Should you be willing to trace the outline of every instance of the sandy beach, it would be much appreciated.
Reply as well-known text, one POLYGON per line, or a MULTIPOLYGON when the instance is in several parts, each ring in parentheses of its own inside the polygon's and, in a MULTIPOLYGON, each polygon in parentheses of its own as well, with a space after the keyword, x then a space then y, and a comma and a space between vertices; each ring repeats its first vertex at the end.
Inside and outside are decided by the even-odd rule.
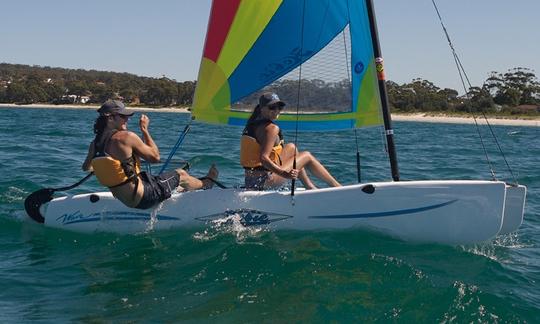
MULTIPOLYGON (((442 116, 430 116, 429 114, 420 113, 416 114, 392 114, 392 121, 410 121, 419 122, 442 123, 473 124, 475 122, 472 117, 464 117, 442 116)), ((488 118, 489 125, 525 126, 540 127, 540 118, 532 119, 511 119, 502 117, 500 118, 488 118)), ((486 125, 486 120, 482 117, 477 116, 475 121, 480 125, 486 125)))
MULTIPOLYGON (((473 124, 475 120, 471 117, 435 116, 426 113, 406 114, 392 113, 392 121, 408 121, 419 122, 442 123, 473 124)), ((513 119, 500 117, 502 118, 488 118, 488 122, 492 125, 525 126, 540 127, 540 118, 532 119, 513 119)), ((35 104, 24 105, 4 104, 0 104, 0 108, 14 107, 29 108, 65 109, 87 109, 96 110, 100 107, 97 105, 57 105, 35 104)), ((135 111, 153 111, 179 113, 189 113, 188 107, 166 108, 132 107, 126 107, 135 111)), ((479 125, 485 125, 486 121, 481 117, 477 117, 476 120, 479 125)))

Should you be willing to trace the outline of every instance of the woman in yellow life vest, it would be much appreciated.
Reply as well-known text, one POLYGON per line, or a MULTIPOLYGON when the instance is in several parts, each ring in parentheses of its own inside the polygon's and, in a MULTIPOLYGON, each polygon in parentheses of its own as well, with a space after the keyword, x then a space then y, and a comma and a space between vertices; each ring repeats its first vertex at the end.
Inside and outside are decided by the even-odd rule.
POLYGON ((279 116, 285 104, 275 93, 264 93, 259 99, 259 103, 248 120, 241 139, 240 161, 245 170, 245 188, 259 190, 281 187, 288 179, 300 178, 306 189, 315 189, 316 187, 310 179, 305 169, 309 170, 311 174, 325 182, 330 186, 336 187, 340 185, 322 164, 308 151, 297 152, 294 143, 284 144, 283 137, 279 128, 274 122, 279 116), (295 152, 297 169, 292 169, 295 152))
POLYGON ((148 130, 150 119, 142 113, 139 122, 140 129, 142 133, 142 139, 134 133, 127 130, 127 122, 134 113, 127 110, 122 102, 114 100, 108 100, 98 110, 99 116, 96 120, 94 126, 95 137, 89 146, 88 153, 82 167, 84 171, 93 171, 101 184, 109 188, 113 195, 127 206, 140 209, 147 209, 170 197, 172 192, 179 187, 183 190, 192 190, 211 187, 218 174, 217 169, 212 165, 205 180, 200 180, 191 176, 183 169, 172 170, 157 176, 140 171, 140 157, 151 163, 159 162, 160 158, 159 150, 148 130))

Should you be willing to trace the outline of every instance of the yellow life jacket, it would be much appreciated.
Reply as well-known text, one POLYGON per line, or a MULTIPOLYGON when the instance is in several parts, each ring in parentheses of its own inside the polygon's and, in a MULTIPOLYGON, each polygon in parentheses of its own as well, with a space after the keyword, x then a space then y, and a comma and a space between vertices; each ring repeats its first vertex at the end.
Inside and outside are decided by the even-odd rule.
POLYGON ((136 157, 132 157, 125 161, 122 161, 115 159, 108 155, 104 156, 100 156, 92 158, 91 164, 98 181, 103 185, 110 188, 114 188, 134 180, 141 171, 140 168, 140 160, 136 157))
POLYGON ((137 181, 140 171, 140 161, 138 157, 133 156, 123 161, 114 158, 105 152, 105 150, 111 138, 117 131, 112 131, 94 139, 95 155, 90 163, 98 180, 101 184, 107 187, 112 188, 120 186, 131 181, 137 181))
MULTIPOLYGON (((264 120, 262 121, 258 121, 247 126, 246 127, 241 138, 240 149, 240 162, 243 167, 251 169, 258 168, 264 168, 260 159, 261 151, 261 147, 255 137, 255 129, 263 123, 270 123, 272 121, 264 120)), ((283 140, 280 130, 279 136, 280 140, 279 143, 274 146, 270 154, 270 159, 275 163, 279 165, 283 164, 280 157, 283 149, 283 140)))

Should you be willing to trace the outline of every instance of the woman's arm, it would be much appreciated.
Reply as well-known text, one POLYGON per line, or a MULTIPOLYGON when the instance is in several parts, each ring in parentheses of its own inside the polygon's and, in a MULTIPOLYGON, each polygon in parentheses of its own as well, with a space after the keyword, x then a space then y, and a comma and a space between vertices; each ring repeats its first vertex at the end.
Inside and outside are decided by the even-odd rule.
POLYGON ((261 146, 261 152, 260 159, 263 166, 272 172, 282 177, 287 179, 291 179, 296 178, 298 174, 298 170, 295 169, 289 170, 284 169, 273 161, 270 156, 279 132, 279 127, 274 124, 269 124, 263 129, 258 129, 256 134, 258 142, 261 146))
POLYGON ((139 124, 141 131, 143 135, 143 141, 134 133, 130 133, 131 136, 129 138, 132 149, 140 156, 146 160, 150 162, 155 163, 160 161, 160 153, 158 148, 148 130, 148 126, 150 121, 148 117, 143 114, 140 118, 139 124))

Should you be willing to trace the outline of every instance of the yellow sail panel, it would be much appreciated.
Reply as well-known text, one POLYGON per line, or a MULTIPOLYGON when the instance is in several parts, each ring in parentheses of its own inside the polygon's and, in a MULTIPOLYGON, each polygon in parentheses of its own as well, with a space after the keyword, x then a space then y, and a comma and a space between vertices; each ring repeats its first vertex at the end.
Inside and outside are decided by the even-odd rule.
POLYGON ((220 67, 212 61, 206 58, 202 58, 198 83, 195 95, 192 109, 195 118, 209 122, 216 123, 225 123, 227 122, 222 115, 217 112, 222 111, 226 111, 230 106, 230 92, 227 78, 220 67))
POLYGON ((378 82, 374 61, 369 64, 369 65, 358 90, 358 100, 355 114, 356 116, 355 127, 357 128, 380 125, 382 124, 381 113, 380 109, 381 105, 381 101, 379 93, 378 82))
POLYGON ((240 5, 218 59, 217 63, 221 68, 227 78, 231 75, 261 34, 281 4, 283 0, 243 0, 240 5))

